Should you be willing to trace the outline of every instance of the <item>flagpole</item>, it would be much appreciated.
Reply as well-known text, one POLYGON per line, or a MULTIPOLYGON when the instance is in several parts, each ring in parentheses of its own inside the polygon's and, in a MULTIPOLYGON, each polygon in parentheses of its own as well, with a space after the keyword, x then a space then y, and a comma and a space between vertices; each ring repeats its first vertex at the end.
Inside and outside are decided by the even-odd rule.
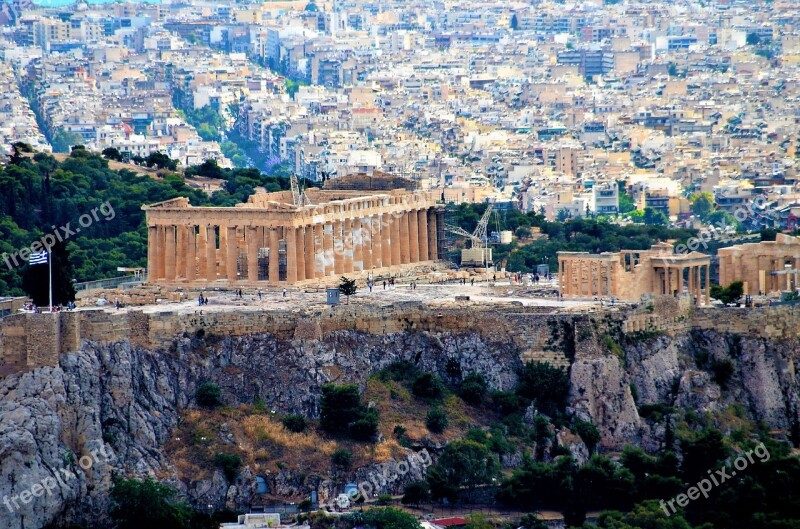
POLYGON ((52 249, 48 247, 47 256, 48 260, 49 276, 49 298, 50 312, 53 313, 53 300, 52 277, 52 249))

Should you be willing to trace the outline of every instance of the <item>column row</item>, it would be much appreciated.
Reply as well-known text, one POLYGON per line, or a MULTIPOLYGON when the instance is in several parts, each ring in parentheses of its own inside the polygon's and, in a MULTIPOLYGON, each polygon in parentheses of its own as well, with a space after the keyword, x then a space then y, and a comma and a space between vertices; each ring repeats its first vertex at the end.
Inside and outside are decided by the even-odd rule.
POLYGON ((243 281, 293 282, 438 259, 440 214, 435 209, 408 211, 396 214, 384 213, 361 218, 335 220, 331 222, 297 227, 204 225, 198 226, 157 225, 148 227, 148 272, 150 281, 214 281, 225 278, 228 282, 243 281))

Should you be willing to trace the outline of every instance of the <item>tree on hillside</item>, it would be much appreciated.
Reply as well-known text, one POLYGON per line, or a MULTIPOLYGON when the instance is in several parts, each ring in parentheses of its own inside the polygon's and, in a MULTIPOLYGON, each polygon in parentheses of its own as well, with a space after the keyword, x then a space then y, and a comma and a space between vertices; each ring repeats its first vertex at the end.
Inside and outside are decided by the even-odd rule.
POLYGON ((69 132, 63 129, 59 129, 52 137, 50 142, 54 153, 69 153, 72 146, 84 143, 83 142, 83 138, 79 133, 69 132))
POLYGON ((445 448, 438 462, 429 470, 428 481, 433 499, 447 499, 452 502, 457 500, 459 492, 462 487, 470 493, 478 486, 492 483, 493 480, 499 476, 499 464, 495 456, 489 452, 485 445, 468 440, 450 442, 445 448))
POLYGON ((362 525, 370 528, 379 529, 421 529, 421 525, 414 515, 397 508, 388 507, 386 508, 374 508, 370 509, 365 512, 352 515, 356 526, 362 525))
POLYGON ((358 386, 353 384, 338 386, 334 384, 327 384, 322 387, 322 394, 320 404, 320 425, 323 430, 333 435, 347 435, 356 440, 363 441, 368 441, 374 438, 377 433, 378 419, 376 410, 361 403, 361 396, 358 386))
POLYGON ((160 483, 149 477, 143 481, 119 479, 115 480, 111 492, 112 506, 110 510, 111 517, 116 523, 117 529, 139 529, 143 527, 181 529, 188 526, 191 515, 191 509, 183 502, 177 499, 177 491, 169 485, 160 483))
POLYGON ((113 147, 109 147, 102 150, 102 155, 106 158, 110 160, 118 161, 122 161, 122 156, 119 150, 113 147))
POLYGON ((153 152, 145 158, 145 163, 149 168, 154 166, 160 169, 168 169, 172 171, 176 171, 179 161, 172 159, 167 155, 160 152, 153 152))

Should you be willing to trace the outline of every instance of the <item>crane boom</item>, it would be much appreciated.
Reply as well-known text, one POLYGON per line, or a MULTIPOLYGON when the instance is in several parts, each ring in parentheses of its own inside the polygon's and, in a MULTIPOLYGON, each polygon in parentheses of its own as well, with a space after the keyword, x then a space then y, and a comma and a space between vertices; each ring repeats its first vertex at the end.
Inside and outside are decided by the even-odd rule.
POLYGON ((456 234, 471 240, 471 248, 482 248, 487 244, 486 233, 489 219, 493 208, 493 204, 489 204, 486 210, 479 221, 474 232, 470 233, 463 229, 457 226, 445 225, 445 230, 456 234))

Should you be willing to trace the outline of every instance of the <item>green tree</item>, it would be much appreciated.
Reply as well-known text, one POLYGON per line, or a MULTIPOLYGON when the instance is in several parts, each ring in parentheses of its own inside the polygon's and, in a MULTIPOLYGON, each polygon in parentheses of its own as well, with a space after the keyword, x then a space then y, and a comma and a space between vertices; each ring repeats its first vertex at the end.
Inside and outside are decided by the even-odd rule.
POLYGON ((355 294, 357 289, 355 280, 342 276, 338 287, 340 293, 346 297, 348 303, 349 305, 349 297, 355 294))
POLYGON ((176 170, 179 162, 160 152, 153 152, 145 158, 145 163, 149 168, 154 166, 160 169, 168 169, 173 171, 176 170))
POLYGON ((323 430, 334 435, 348 435, 354 439, 362 441, 368 441, 374 438, 377 433, 378 420, 377 415, 377 410, 369 408, 361 402, 361 395, 357 385, 345 385, 339 386, 332 384, 327 384, 322 387, 322 394, 320 406, 320 425, 323 430))
POLYGON ((405 486, 404 493, 401 502, 404 504, 409 505, 418 505, 430 500, 430 488, 427 482, 423 481, 414 481, 405 486))
POLYGON ((528 361, 519 372, 516 392, 521 398, 533 400, 540 409, 546 414, 553 415, 564 409, 569 388, 569 380, 565 371, 546 362, 528 361))
POLYGON ((460 394, 463 399, 470 404, 475 405, 481 404, 486 396, 488 389, 488 383, 484 374, 482 373, 473 372, 466 375, 461 383, 460 394))
POLYGON ((177 499, 177 491, 168 485, 157 482, 150 477, 143 481, 120 479, 115 479, 110 493, 112 504, 109 514, 115 522, 118 529, 139 529, 143 527, 159 527, 171 529, 180 529, 187 528, 191 515, 191 509, 184 503, 177 499))
POLYGON ((211 382, 204 382, 198 388, 196 394, 196 401, 201 406, 209 408, 215 408, 221 406, 223 403, 219 386, 211 382))
POLYGON ((626 180, 619 180, 617 182, 619 201, 619 210, 620 214, 628 213, 636 209, 636 207, 632 197, 627 191, 626 186, 626 180))
POLYGON ((488 451, 487 447, 474 441, 464 440, 449 443, 445 448, 436 465, 430 468, 428 475, 428 481, 433 499, 439 499, 446 498, 452 502, 456 500, 460 489, 464 488, 470 493, 478 486, 492 483, 499 475, 499 465, 495 456, 488 451))
POLYGON ((122 161, 122 156, 119 150, 113 147, 110 147, 103 149, 102 154, 105 158, 110 159, 108 160, 122 161))
POLYGON ((602 439, 599 431, 595 425, 588 421, 578 419, 574 419, 572 428, 579 436, 587 446, 590 452, 594 452, 598 442, 602 439))
POLYGON ((242 466, 242 460, 240 455, 227 453, 217 452, 214 457, 214 461, 215 465, 221 468, 228 481, 231 482, 235 481, 242 466))
POLYGON ((307 423, 306 419, 303 415, 295 414, 291 414, 283 417, 282 423, 287 430, 297 433, 303 433, 307 428, 307 423))
POLYGON ((412 387, 412 393, 419 398, 431 401, 441 399, 445 390, 444 385, 439 377, 429 372, 423 372, 418 375, 414 381, 412 387))
POLYGON ((334 465, 339 466, 345 468, 349 468, 352 463, 352 453, 348 450, 344 448, 339 448, 331 455, 331 460, 334 465))
POLYGON ((663 226, 669 224, 669 220, 665 214, 661 211, 647 206, 644 210, 643 220, 646 225, 656 225, 663 226))
POLYGON ((723 302, 724 304, 735 303, 739 301, 743 295, 743 281, 734 281, 726 287, 721 287, 718 285, 712 285, 710 291, 710 296, 723 302))
POLYGON ((746 43, 747 45, 754 46, 758 45, 761 41, 761 39, 757 33, 751 32, 747 34, 746 39, 746 43))
POLYGON ((400 509, 391 507, 373 508, 353 516, 356 525, 362 524, 365 526, 376 529, 421 529, 421 525, 414 516, 400 509))
POLYGON ((701 220, 705 221, 714 208, 713 197, 709 192, 702 192, 694 194, 690 197, 690 201, 692 213, 701 220))
POLYGON ((428 411, 426 418, 426 426, 432 433, 441 433, 446 429, 449 423, 446 412, 442 409, 437 407, 428 411))
POLYGON ((50 142, 54 153, 69 153, 72 146, 82 144, 84 140, 80 134, 72 132, 69 132, 63 129, 58 129, 52 137, 50 142))

